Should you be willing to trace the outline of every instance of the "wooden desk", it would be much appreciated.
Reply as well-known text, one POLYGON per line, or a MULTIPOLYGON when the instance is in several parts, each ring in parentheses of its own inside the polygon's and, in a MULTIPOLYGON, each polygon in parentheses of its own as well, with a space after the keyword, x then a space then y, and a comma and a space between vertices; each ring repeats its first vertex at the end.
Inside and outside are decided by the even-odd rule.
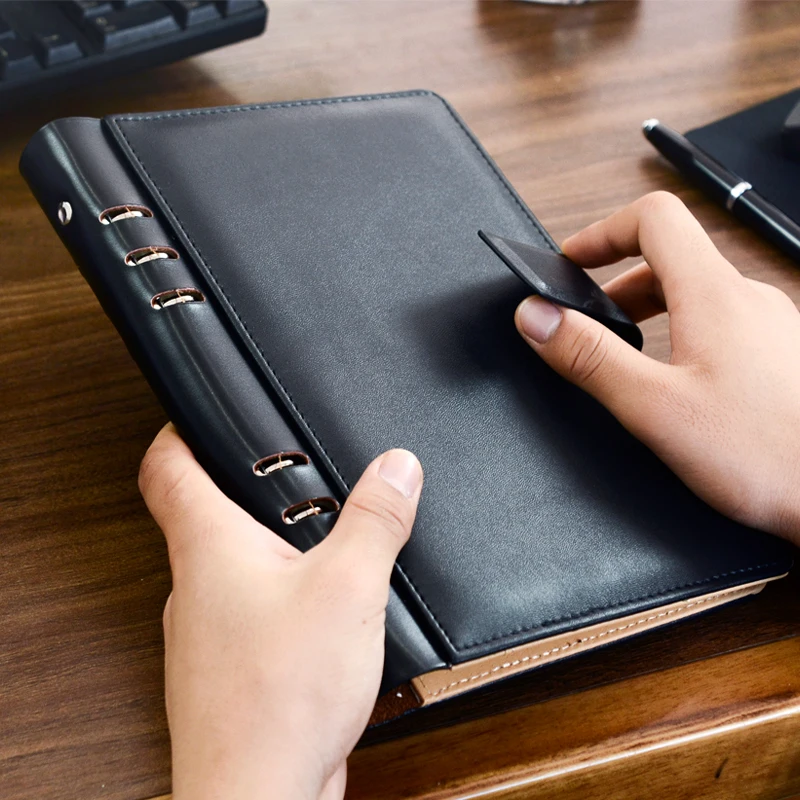
MULTIPOLYGON (((18 110, 0 119, 0 322, 2 578, 0 582, 0 796, 8 800, 63 798, 138 800, 169 792, 168 739, 162 701, 161 611, 170 583, 164 544, 138 496, 135 479, 140 456, 166 418, 16 172, 17 159, 26 140, 41 124, 55 117, 300 98, 425 87, 450 98, 557 240, 656 187, 670 189, 684 197, 723 251, 747 274, 777 284, 800 302, 800 270, 695 192, 654 156, 638 131, 642 119, 656 115, 682 130, 785 91, 800 83, 800 4, 763 2, 603 3, 555 9, 520 3, 393 0, 310 3, 274 0, 265 38, 18 110)), ((772 587, 752 602, 546 669, 369 732, 350 762, 349 798, 681 798, 778 798, 800 791, 800 587, 794 578, 772 587)), ((668 328, 662 319, 645 324, 648 353, 666 358, 668 328)))

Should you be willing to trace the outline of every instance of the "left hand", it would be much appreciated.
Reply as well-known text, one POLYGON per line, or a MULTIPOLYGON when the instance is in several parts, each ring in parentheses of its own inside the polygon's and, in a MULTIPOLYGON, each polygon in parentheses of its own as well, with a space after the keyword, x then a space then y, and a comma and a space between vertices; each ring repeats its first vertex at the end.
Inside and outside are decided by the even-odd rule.
POLYGON ((384 655, 384 618, 392 567, 411 530, 422 485, 422 470, 415 456, 404 450, 388 451, 369 465, 344 506, 334 529, 322 543, 303 554, 253 519, 218 490, 170 424, 159 433, 142 462, 139 485, 149 509, 166 536, 174 585, 164 612, 167 710, 172 741, 174 800, 217 798, 341 798, 344 793, 347 757, 366 726, 378 692, 384 655))

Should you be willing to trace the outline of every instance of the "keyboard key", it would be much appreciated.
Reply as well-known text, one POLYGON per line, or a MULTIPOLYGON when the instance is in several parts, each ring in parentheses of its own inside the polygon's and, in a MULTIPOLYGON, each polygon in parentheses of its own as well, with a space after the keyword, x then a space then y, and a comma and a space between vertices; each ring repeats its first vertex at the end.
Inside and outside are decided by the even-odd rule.
POLYGON ((132 43, 165 35, 179 29, 179 25, 166 7, 159 3, 147 2, 123 11, 116 11, 90 20, 85 32, 104 50, 118 49, 132 43))
POLYGON ((0 108, 28 102, 29 97, 87 83, 95 77, 115 74, 117 61, 125 60, 129 71, 182 58, 190 53, 201 52, 231 41, 256 35, 265 21, 267 9, 261 0, 234 0, 230 2, 215 0, 24 0, 0 0, 0 108))
POLYGON ((219 12, 213 2, 204 2, 200 0, 168 0, 167 5, 175 16, 182 27, 188 27, 211 20, 220 18, 219 12))
POLYGON ((30 74, 41 69, 39 63, 30 47, 25 43, 15 39, 0 40, 0 79, 6 80, 30 74))
POLYGON ((64 9, 69 16, 80 24, 93 17, 111 13, 113 9, 111 2, 102 2, 99 0, 79 0, 64 4, 64 9))
POLYGON ((222 14, 226 17, 252 10, 261 6, 260 0, 227 0, 224 2, 217 2, 216 4, 222 14))
POLYGON ((45 34, 37 33, 33 38, 31 43, 42 64, 47 67, 58 64, 76 60, 83 57, 83 53, 76 40, 68 34, 60 33, 45 34))

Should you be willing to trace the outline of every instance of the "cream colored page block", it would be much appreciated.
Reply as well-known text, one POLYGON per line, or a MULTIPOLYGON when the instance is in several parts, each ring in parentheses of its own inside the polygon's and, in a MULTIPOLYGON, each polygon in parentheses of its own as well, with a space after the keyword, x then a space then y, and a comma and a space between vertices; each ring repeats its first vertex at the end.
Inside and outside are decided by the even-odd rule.
POLYGON ((768 581, 758 581, 749 584, 679 602, 620 618, 610 623, 606 622, 522 645, 449 668, 432 671, 412 680, 411 684, 423 705, 454 696, 515 674, 582 652, 700 613, 761 591, 768 581))

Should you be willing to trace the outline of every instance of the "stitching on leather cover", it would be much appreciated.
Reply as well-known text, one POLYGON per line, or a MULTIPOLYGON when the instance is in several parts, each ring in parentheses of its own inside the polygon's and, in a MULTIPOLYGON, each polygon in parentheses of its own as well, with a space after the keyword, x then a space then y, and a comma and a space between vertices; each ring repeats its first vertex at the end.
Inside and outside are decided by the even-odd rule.
POLYGON ((558 252, 558 248, 552 244, 550 235, 545 231, 538 220, 520 200, 514 190, 489 157, 474 135, 446 101, 437 95, 432 95, 442 102, 452 118, 458 125, 473 145, 515 203, 542 236, 549 249, 558 252))
POLYGON ((440 97, 430 90, 413 90, 403 92, 362 95, 294 101, 244 105, 238 106, 226 106, 208 109, 192 109, 174 112, 159 112, 136 115, 118 115, 111 119, 115 122, 119 120, 130 121, 147 121, 158 119, 178 118, 192 116, 202 116, 283 108, 319 105, 330 105, 384 99, 392 99, 402 97, 427 96, 440 97))
MULTIPOLYGON (((557 647, 501 664, 479 673, 460 679, 432 692, 426 688, 421 675, 416 679, 425 689, 427 696, 431 698, 447 693, 457 686, 477 680, 513 667, 540 659, 552 654, 574 648, 603 638, 612 634, 628 630, 658 619, 662 619, 692 608, 700 606, 726 596, 726 592, 721 592, 698 601, 688 603, 684 605, 640 619, 622 626, 608 629, 597 634, 576 640, 557 647)), ((734 599, 739 592, 733 591, 730 599, 734 599)))
POLYGON ((526 627, 519 627, 507 632, 496 634, 488 639, 464 643, 460 649, 465 649, 516 634, 525 633, 537 628, 561 623, 591 613, 607 611, 641 601, 661 598, 672 592, 690 588, 702 586, 716 580, 740 574, 777 566, 779 562, 770 562, 717 574, 703 579, 672 587, 653 593, 598 607, 591 607, 584 610, 554 619, 544 620, 539 623, 526 627))
MULTIPOLYGON (((551 242, 551 238, 538 220, 520 200, 515 191, 496 167, 473 134, 445 99, 434 92, 426 90, 417 90, 404 92, 351 96, 345 97, 298 101, 205 109, 197 109, 174 112, 114 117, 113 122, 133 151, 132 146, 119 125, 117 120, 128 121, 148 121, 154 119, 163 119, 253 111, 280 108, 286 108, 317 105, 328 105, 407 97, 432 97, 440 101, 455 122, 473 145, 515 203, 543 237, 548 247, 554 251, 558 251, 551 242)), ((137 158, 144 169, 143 163, 137 158)))
MULTIPOLYGON (((434 92, 419 90, 415 91, 253 105, 190 110, 177 112, 113 117, 108 121, 121 135, 139 166, 164 204, 169 209, 183 233, 195 249, 209 277, 222 295, 288 400, 295 414, 301 419, 315 443, 325 455, 340 481, 349 492, 352 488, 277 374, 263 350, 255 339, 195 242, 143 163, 119 122, 124 121, 147 121, 173 118, 320 105, 328 105, 407 97, 432 97, 440 101, 451 117, 479 153, 492 173, 533 226, 542 236, 550 249, 557 250, 551 243, 551 239, 530 211, 519 199, 513 189, 491 160, 473 135, 446 101, 434 92)), ((547 620, 525 627, 519 627, 507 632, 493 634, 487 638, 457 645, 439 621, 433 609, 416 586, 408 572, 397 562, 397 568, 413 593, 425 607, 434 625, 453 649, 458 652, 477 646, 553 624, 557 624, 593 612, 605 611, 639 601, 658 598, 675 591, 709 583, 720 578, 777 565, 777 562, 740 569, 606 606, 591 608, 552 620, 547 620)))

